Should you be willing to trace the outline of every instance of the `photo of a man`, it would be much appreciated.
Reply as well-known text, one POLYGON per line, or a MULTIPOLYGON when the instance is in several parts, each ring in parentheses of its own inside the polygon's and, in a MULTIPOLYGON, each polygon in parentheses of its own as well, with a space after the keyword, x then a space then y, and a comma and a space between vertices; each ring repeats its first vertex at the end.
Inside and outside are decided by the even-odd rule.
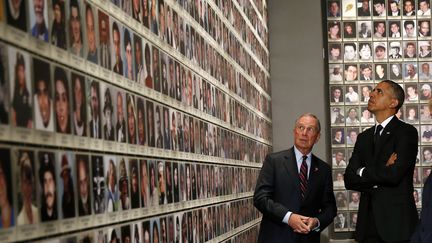
MULTIPOLYGON (((40 219, 39 212, 36 199, 35 172, 34 170, 35 166, 34 159, 34 155, 33 151, 19 150, 18 153, 18 163, 19 171, 17 179, 19 187, 18 198, 18 206, 19 212, 17 218, 17 225, 22 225, 35 224, 39 223, 40 219)), ((4 158, 4 154, 2 154, 2 158, 4 158)))
POLYGON ((29 2, 34 4, 29 4, 30 12, 31 31, 31 35, 36 38, 46 42, 48 42, 48 30, 47 23, 48 23, 47 19, 48 13, 47 15, 47 10, 45 6, 47 6, 46 0, 34 0, 29 2))
POLYGON ((61 198, 61 215, 59 215, 59 218, 72 218, 76 216, 75 207, 75 192, 74 188, 75 188, 74 182, 75 174, 75 168, 71 167, 72 162, 72 156, 70 153, 60 152, 58 155, 58 165, 60 169, 58 178, 59 182, 58 186, 59 192, 58 198, 61 198))
POLYGON ((5 1, 6 5, 5 7, 6 11, 7 19, 7 23, 12 26, 23 31, 27 31, 27 27, 26 4, 28 4, 28 1, 20 0, 14 0, 12 1, 5 1))
POLYGON ((90 203, 91 203, 90 194, 90 177, 89 170, 88 155, 78 154, 77 153, 76 158, 78 189, 78 215, 83 216, 90 215, 92 211, 90 203))
POLYGON ((41 218, 42 222, 57 220, 58 218, 58 213, 56 181, 56 177, 54 159, 54 153, 50 152, 45 152, 41 151, 38 153, 39 163, 39 183, 40 188, 42 205, 41 208, 41 218))
POLYGON ((88 97, 90 97, 89 108, 90 113, 89 130, 90 137, 99 139, 102 137, 101 130, 100 108, 100 96, 99 83, 94 80, 90 82, 89 92, 90 92, 88 97))
POLYGON ((35 124, 36 129, 46 131, 54 132, 54 114, 53 110, 52 89, 50 80, 50 67, 49 63, 37 58, 33 58, 33 80, 35 92, 33 99, 34 104, 35 124))
POLYGON ((97 214, 102 214, 104 213, 106 208, 105 193, 106 188, 105 184, 104 169, 103 157, 98 155, 93 155, 95 156, 91 156, 92 168, 92 172, 93 194, 93 205, 94 213, 97 214))
POLYGON ((97 42, 96 37, 96 29, 94 13, 92 6, 88 3, 87 2, 85 8, 86 26, 87 46, 87 60, 93 63, 98 64, 98 51, 96 45, 97 42))
POLYGON ((110 36, 109 20, 109 16, 104 12, 100 10, 98 10, 98 14, 99 36, 99 47, 100 53, 99 51, 100 57, 99 55, 100 64, 103 68, 110 69, 111 67, 111 47, 109 38, 110 36))

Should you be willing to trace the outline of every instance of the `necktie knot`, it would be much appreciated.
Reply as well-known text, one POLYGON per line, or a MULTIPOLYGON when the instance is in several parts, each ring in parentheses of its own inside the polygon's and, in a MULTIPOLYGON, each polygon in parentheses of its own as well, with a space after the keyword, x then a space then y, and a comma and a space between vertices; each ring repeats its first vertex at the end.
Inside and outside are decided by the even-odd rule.
POLYGON ((381 126, 380 124, 376 126, 375 133, 376 136, 379 136, 382 129, 383 129, 382 124, 381 126))

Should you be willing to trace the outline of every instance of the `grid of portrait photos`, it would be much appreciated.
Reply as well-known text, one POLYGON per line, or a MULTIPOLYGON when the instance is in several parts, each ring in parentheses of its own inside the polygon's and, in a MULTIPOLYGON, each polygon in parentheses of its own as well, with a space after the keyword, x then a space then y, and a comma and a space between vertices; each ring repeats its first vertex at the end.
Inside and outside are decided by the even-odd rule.
MULTIPOLYGON (((220 237, 218 241, 241 239, 239 232, 257 226, 260 217, 251 200, 255 182, 265 155, 272 150, 271 99, 270 94, 266 2, 261 0, 241 1, 200 0, 196 1, 151 0, 145 1, 83 0, 0 1, 0 167, 6 205, 0 209, 0 214, 5 220, 0 223, 0 241, 33 240, 50 238, 61 239, 70 235, 84 239, 80 232, 90 230, 88 235, 97 240, 102 226, 112 227, 101 234, 107 237, 114 232, 120 239, 124 229, 132 236, 144 237, 144 222, 135 228, 131 222, 139 220, 155 226, 160 239, 173 236, 162 231, 177 214, 191 214, 197 228, 187 229, 187 236, 205 241, 220 237), (226 225, 205 226, 211 217, 207 211, 226 225)), ((244 235, 255 237, 255 231, 244 235)))
POLYGON ((375 124, 374 116, 366 109, 370 93, 375 85, 385 79, 390 79, 400 84, 405 91, 406 98, 403 106, 397 114, 398 118, 415 126, 419 134, 419 151, 414 172, 414 190, 413 194, 418 210, 422 210, 421 199, 422 185, 431 172, 432 158, 432 118, 428 103, 432 96, 431 90, 432 86, 431 17, 430 0, 327 0, 327 17, 328 65, 332 159, 334 187, 338 210, 338 214, 334 222, 334 231, 354 231, 357 220, 357 212, 360 193, 355 191, 347 191, 344 186, 343 175, 359 133, 375 124))

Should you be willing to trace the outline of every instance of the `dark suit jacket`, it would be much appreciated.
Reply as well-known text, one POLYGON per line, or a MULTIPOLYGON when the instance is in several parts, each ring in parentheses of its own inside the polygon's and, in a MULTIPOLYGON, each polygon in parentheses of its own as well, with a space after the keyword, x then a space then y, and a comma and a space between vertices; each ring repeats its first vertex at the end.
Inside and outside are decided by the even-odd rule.
POLYGON ((364 239, 370 220, 369 215, 373 215, 373 217, 378 233, 382 240, 390 242, 397 241, 406 241, 410 239, 418 220, 418 216, 413 196, 413 172, 415 165, 418 146, 418 137, 417 130, 411 125, 405 123, 393 117, 381 134, 378 144, 375 149, 373 140, 375 127, 370 128, 358 135, 357 141, 349 163, 344 176, 345 183, 345 187, 350 190, 360 191, 361 195, 356 228, 356 240, 360 241, 364 239), (386 167, 386 163, 393 152, 397 153, 397 159, 393 165, 386 167), (365 167, 361 177, 357 175, 357 169, 365 167), (367 211, 372 209, 372 213, 367 211))
POLYGON ((432 176, 429 176, 424 185, 422 197, 422 204, 421 219, 420 223, 417 227, 415 232, 411 239, 411 243, 425 243, 432 242, 432 176))
POLYGON ((284 242, 297 242, 320 243, 320 232, 331 223, 336 214, 336 205, 333 190, 332 176, 330 166, 312 154, 311 166, 309 176, 307 192, 303 201, 301 200, 300 189, 300 183, 294 149, 293 146, 291 149, 267 155, 260 173, 255 190, 254 197, 254 205, 263 215, 260 230, 258 242, 267 242, 271 243, 284 242), (320 222, 320 231, 318 232, 313 231, 306 235, 299 234, 294 232, 291 227, 284 223, 282 221, 288 211, 306 216, 317 217, 320 222))

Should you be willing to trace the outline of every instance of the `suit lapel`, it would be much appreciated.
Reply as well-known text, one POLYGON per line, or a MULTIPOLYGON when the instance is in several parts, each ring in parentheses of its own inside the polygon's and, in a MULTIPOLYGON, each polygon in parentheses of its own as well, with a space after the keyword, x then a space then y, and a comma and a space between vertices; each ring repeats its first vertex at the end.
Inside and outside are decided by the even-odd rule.
POLYGON ((294 151, 294 150, 293 146, 292 148, 288 150, 286 155, 284 157, 285 159, 283 164, 289 176, 291 176, 296 185, 295 187, 298 192, 300 193, 300 182, 298 172, 299 171, 297 167, 296 159, 294 151))

